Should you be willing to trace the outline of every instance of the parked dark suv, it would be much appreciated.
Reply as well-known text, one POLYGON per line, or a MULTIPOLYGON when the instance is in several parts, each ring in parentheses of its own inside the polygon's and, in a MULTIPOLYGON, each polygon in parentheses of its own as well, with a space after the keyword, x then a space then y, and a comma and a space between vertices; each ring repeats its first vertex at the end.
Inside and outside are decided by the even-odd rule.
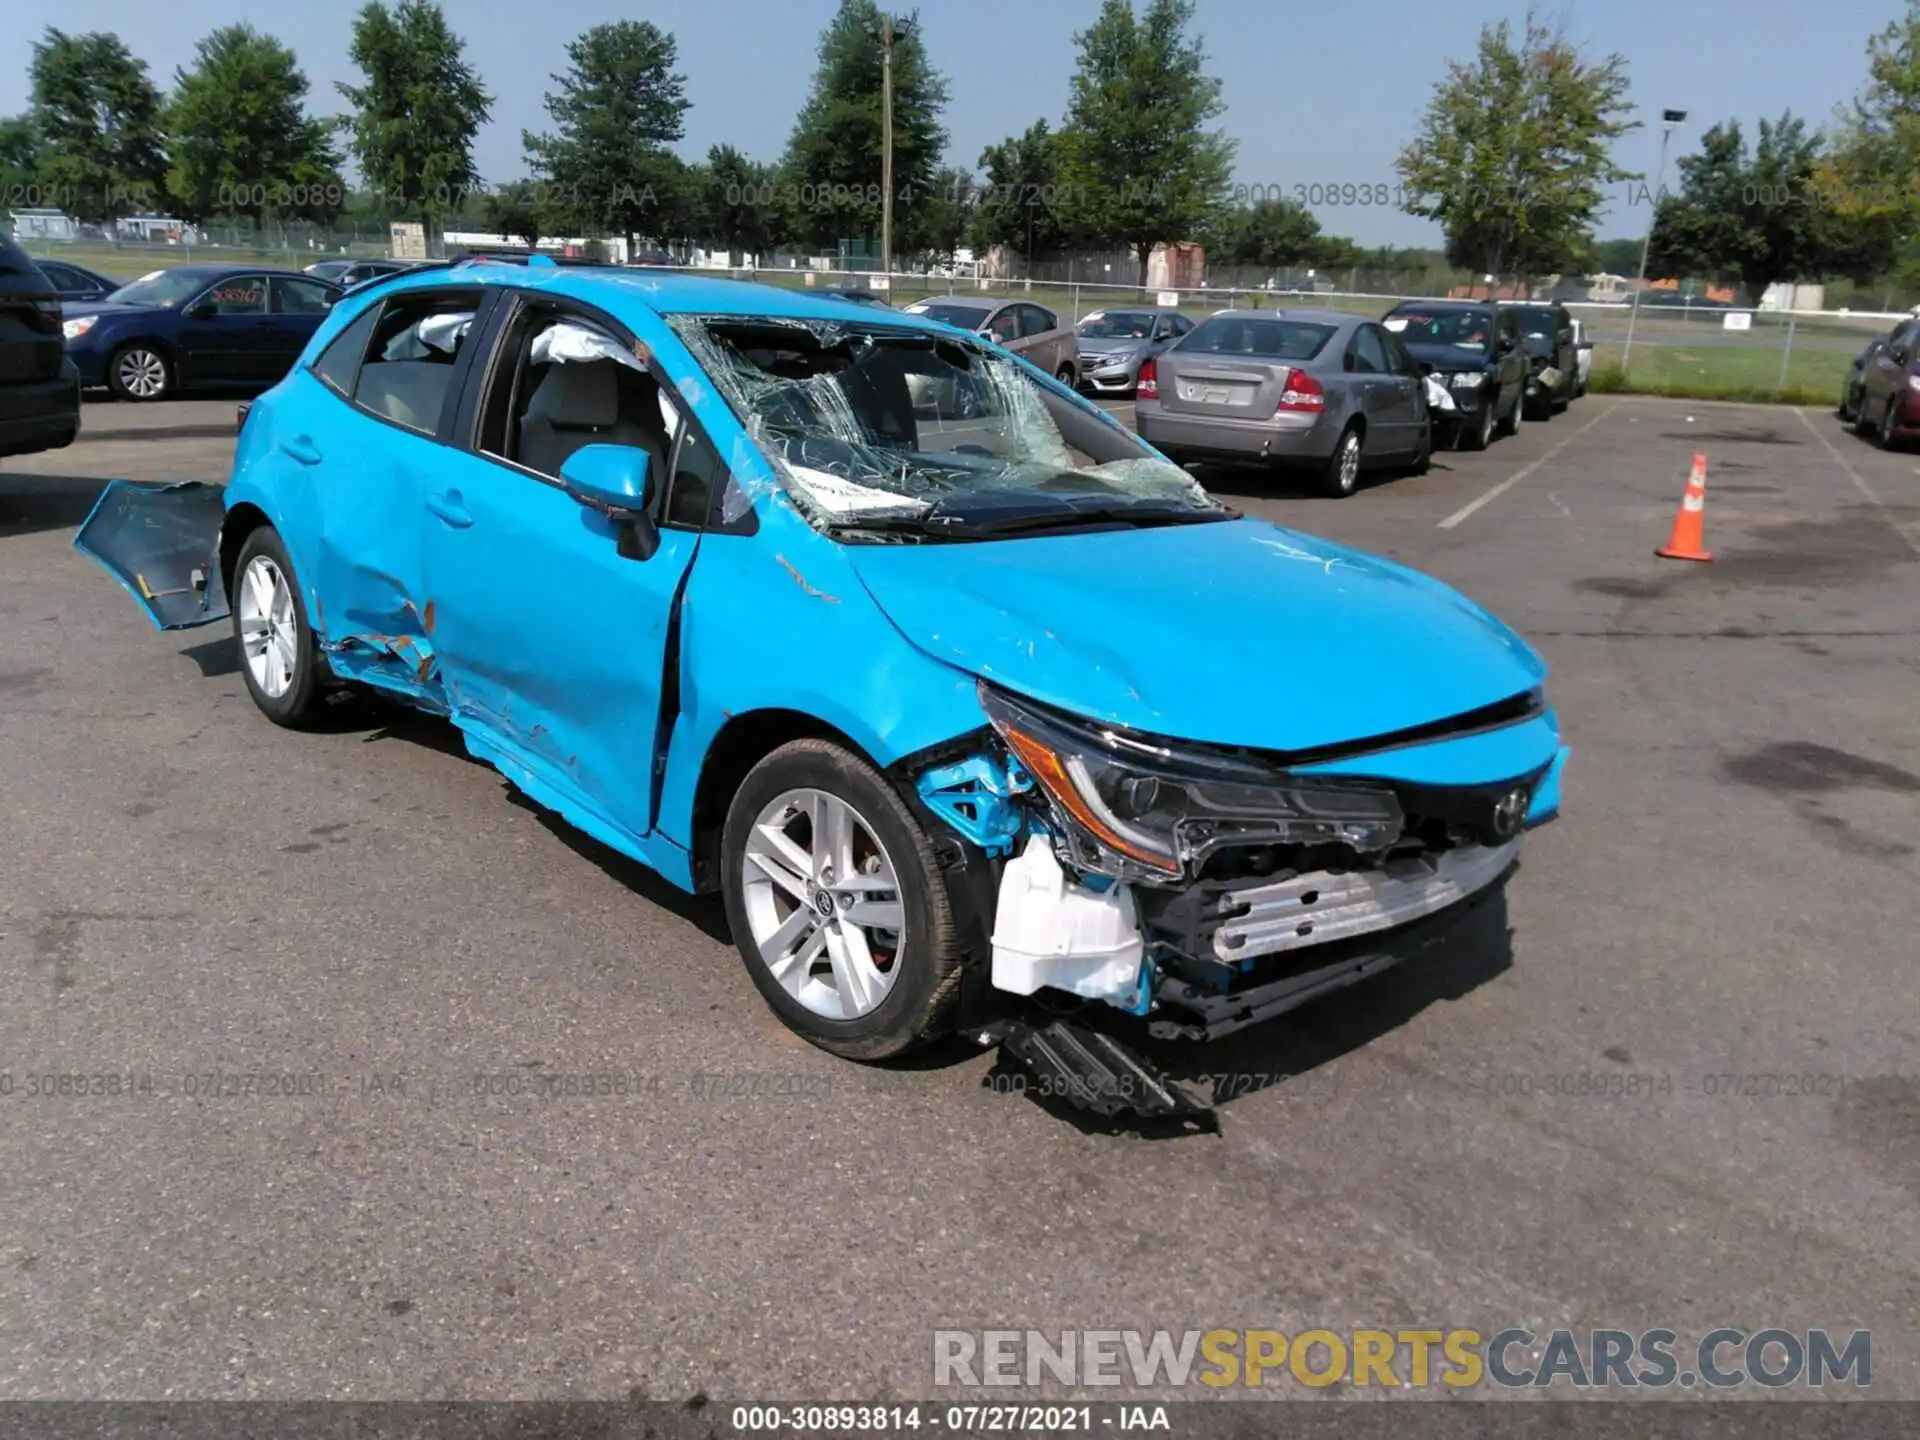
POLYGON ((1578 349, 1569 310, 1557 301, 1502 302, 1501 308, 1514 314, 1529 367, 1526 395, 1526 412, 1529 418, 1546 419, 1568 407, 1574 397, 1578 378, 1578 349))
POLYGON ((1457 408, 1457 417, 1443 424, 1436 444, 1460 444, 1471 449, 1486 449, 1496 433, 1511 434, 1518 425, 1529 372, 1528 362, 1520 347, 1516 314, 1480 302, 1442 301, 1432 302, 1408 301, 1394 307, 1381 321, 1385 329, 1396 334, 1422 371, 1446 384, 1457 408))
POLYGON ((80 424, 80 390, 78 372, 65 355, 62 306, 59 293, 12 237, 0 231, 0 456, 19 455, 66 447, 77 437, 80 424))

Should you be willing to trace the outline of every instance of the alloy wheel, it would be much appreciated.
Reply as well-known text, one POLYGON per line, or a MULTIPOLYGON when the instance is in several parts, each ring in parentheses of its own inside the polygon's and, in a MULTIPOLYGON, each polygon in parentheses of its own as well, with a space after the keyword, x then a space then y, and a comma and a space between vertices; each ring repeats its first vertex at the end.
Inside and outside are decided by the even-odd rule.
POLYGON ((115 363, 115 375, 122 389, 137 399, 148 400, 156 398, 164 392, 167 382, 165 361, 158 354, 145 348, 131 348, 118 356, 115 363))
POLYGON ((296 680, 298 657, 298 626, 294 612, 292 590, 279 566, 268 555, 255 555, 243 574, 237 597, 244 658, 256 687, 266 696, 275 700, 286 694, 296 680))
POLYGON ((906 922, 898 872, 870 823, 849 803, 828 791, 798 788, 776 797, 757 815, 743 850, 741 891, 755 951, 777 984, 802 1007, 829 1020, 851 1020, 868 1014, 883 1002, 901 971, 906 922))
POLYGON ((1340 489, 1344 493, 1352 492, 1356 488, 1360 470, 1361 444, 1358 436, 1350 433, 1342 441, 1338 472, 1340 489))

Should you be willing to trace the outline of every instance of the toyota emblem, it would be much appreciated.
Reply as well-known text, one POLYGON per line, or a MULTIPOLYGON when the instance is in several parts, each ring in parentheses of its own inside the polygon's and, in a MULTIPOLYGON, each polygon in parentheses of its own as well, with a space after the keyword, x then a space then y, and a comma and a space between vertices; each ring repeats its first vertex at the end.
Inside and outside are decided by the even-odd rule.
POLYGON ((1492 826, 1495 833, 1501 839, 1509 839, 1518 834, 1528 809, 1529 796, 1526 788, 1516 788, 1503 796, 1494 807, 1492 815, 1492 826))

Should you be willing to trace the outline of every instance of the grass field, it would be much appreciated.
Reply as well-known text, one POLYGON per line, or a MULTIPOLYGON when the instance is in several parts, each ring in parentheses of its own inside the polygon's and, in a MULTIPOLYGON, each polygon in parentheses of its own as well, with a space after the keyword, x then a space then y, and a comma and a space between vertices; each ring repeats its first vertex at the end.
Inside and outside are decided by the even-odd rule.
MULTIPOLYGON (((1596 345, 1592 388, 1597 391, 1812 404, 1834 404, 1849 360, 1890 321, 1840 316, 1795 316, 1790 329, 1784 316, 1755 315, 1750 332, 1726 332, 1718 315, 1642 311, 1635 323, 1631 371, 1619 368, 1629 318, 1622 310, 1575 306, 1596 345)), ((139 248, 29 243, 30 252, 67 260, 114 278, 134 279, 155 269, 184 264, 246 264, 298 268, 338 253, 306 250, 139 248)), ((1074 320, 1100 308, 1154 303, 1155 292, 1113 287, 1026 285, 1019 281, 991 283, 918 276, 896 277, 890 299, 898 305, 946 293, 1019 295, 1074 320)), ((1232 304, 1335 310, 1378 317, 1400 302, 1396 298, 1220 292, 1183 293, 1180 310, 1196 319, 1232 304)), ((810 273, 818 286, 860 285, 866 277, 793 270, 755 272, 756 281, 803 289, 810 273)))

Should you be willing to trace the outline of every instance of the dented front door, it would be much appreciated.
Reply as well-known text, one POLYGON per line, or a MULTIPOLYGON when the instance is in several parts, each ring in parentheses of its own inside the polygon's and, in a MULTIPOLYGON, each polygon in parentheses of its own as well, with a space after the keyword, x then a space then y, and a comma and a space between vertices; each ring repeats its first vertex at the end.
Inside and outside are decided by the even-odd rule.
POLYGON ((613 523, 555 485, 509 464, 469 452, 447 450, 425 502, 426 614, 453 719, 521 788, 591 832, 608 825, 627 836, 644 837, 652 827, 652 771, 673 602, 699 536, 687 530, 664 530, 659 550, 646 560, 623 558, 613 523))
POLYGON ((103 565, 140 604, 158 629, 192 628, 226 618, 231 612, 218 568, 218 542, 225 511, 224 487, 196 481, 160 487, 119 480, 109 482, 74 538, 74 546, 103 565))

